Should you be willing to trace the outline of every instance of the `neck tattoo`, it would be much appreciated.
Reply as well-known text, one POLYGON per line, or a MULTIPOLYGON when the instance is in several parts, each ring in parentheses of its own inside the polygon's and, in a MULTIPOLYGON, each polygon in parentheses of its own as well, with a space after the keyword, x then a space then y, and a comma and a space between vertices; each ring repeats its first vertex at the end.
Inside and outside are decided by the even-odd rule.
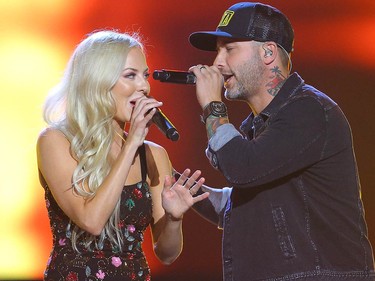
POLYGON ((271 69, 271 77, 270 75, 271 81, 266 84, 267 90, 270 95, 275 96, 278 92, 284 83, 286 78, 281 71, 278 66, 276 66, 271 69))

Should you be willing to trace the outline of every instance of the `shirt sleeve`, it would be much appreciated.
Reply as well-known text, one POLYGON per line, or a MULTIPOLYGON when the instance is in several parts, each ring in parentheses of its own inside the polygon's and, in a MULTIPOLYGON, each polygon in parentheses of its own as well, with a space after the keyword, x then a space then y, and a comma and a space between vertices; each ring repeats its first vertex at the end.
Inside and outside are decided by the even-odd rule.
POLYGON ((311 165, 322 157, 322 151, 324 146, 326 130, 326 118, 327 116, 323 107, 316 99, 310 97, 298 99, 281 108, 273 117, 263 132, 259 134, 256 138, 249 140, 245 138, 236 130, 232 124, 225 124, 219 127, 215 133, 209 141, 206 153, 213 167, 220 170, 231 185, 238 187, 249 187, 264 184, 279 179, 311 165))
POLYGON ((216 154, 215 152, 218 151, 226 144, 236 137, 242 137, 241 133, 237 130, 235 128, 232 124, 228 123, 227 123, 218 127, 215 133, 211 138, 209 141, 209 145, 207 149, 206 150, 206 155, 210 162, 213 167, 217 169, 218 167, 217 159, 216 154))
POLYGON ((209 187, 205 185, 202 185, 201 189, 198 194, 205 192, 209 192, 209 196, 208 199, 203 200, 194 204, 193 209, 201 216, 210 222, 218 226, 219 230, 223 228, 223 224, 224 212, 229 198, 231 194, 232 188, 228 187, 219 188, 215 188, 209 187))

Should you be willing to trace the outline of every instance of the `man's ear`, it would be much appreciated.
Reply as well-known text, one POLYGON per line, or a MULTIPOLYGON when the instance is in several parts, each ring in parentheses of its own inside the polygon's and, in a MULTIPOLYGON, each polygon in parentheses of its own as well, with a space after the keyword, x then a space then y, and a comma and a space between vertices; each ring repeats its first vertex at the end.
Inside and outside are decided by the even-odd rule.
POLYGON ((262 46, 263 52, 264 50, 263 56, 265 59, 266 64, 268 64, 274 61, 277 50, 277 46, 276 43, 272 42, 265 42, 262 46))

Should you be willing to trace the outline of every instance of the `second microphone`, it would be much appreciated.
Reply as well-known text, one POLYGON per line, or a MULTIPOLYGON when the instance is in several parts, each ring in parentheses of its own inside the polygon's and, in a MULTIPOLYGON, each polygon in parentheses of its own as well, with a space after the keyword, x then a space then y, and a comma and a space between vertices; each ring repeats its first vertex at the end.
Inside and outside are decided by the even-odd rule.
POLYGON ((155 70, 153 73, 153 79, 158 80, 161 82, 166 82, 180 84, 195 84, 196 82, 196 76, 192 73, 184 71, 163 69, 161 70, 155 70))

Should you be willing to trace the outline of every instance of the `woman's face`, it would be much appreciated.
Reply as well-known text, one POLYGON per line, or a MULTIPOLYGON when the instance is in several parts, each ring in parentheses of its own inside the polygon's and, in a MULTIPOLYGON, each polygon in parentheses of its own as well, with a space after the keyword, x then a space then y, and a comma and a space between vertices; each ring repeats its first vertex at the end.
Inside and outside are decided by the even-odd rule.
POLYGON ((150 90, 150 86, 148 81, 149 73, 149 69, 147 65, 144 53, 140 48, 134 47, 129 52, 122 73, 120 77, 112 89, 112 93, 116 102, 117 111, 115 117, 116 120, 124 123, 130 121, 131 116, 135 101, 139 98, 149 94, 150 90))

